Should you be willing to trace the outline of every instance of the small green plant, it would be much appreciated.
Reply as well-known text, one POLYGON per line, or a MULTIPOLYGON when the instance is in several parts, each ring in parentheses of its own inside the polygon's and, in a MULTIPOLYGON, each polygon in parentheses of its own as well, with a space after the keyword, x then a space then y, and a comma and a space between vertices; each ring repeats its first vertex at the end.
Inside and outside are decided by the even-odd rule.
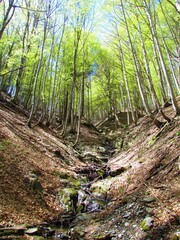
POLYGON ((9 144, 9 141, 5 139, 3 140, 1 140, 0 143, 0 151, 2 151, 6 150, 9 144))
POLYGON ((176 134, 176 136, 180 136, 180 132, 179 130, 176 134))

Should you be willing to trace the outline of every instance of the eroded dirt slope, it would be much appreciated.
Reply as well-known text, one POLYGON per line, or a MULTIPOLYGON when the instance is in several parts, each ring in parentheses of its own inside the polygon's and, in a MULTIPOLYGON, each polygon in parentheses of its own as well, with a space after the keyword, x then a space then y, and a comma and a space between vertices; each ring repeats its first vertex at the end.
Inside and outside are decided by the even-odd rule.
POLYGON ((0 225, 7 225, 27 223, 41 223, 58 215, 62 212, 58 201, 57 192, 63 185, 61 177, 62 173, 75 176, 74 167, 84 165, 76 156, 76 152, 71 147, 66 145, 51 133, 38 127, 30 129, 26 126, 27 117, 22 114, 19 114, 1 103, 0 106, 0 184, 0 225))
MULTIPOLYGON (((128 128, 120 128, 107 134, 107 129, 101 135, 91 126, 81 128, 80 141, 74 150, 71 146, 76 137, 69 134, 65 142, 59 138, 58 132, 53 133, 49 130, 37 127, 30 129, 26 127, 27 117, 1 103, 0 108, 0 198, 0 225, 4 226, 28 223, 37 224, 54 219, 59 219, 64 212, 57 193, 68 186, 67 177, 72 176, 71 180, 79 178, 84 171, 90 180, 86 184, 86 196, 82 202, 84 207, 88 197, 96 196, 103 199, 103 209, 97 207, 97 200, 95 206, 89 211, 75 209, 75 219, 70 221, 68 226, 67 239, 132 239, 141 240, 173 239, 172 234, 179 231, 180 211, 179 201, 180 193, 180 169, 179 165, 180 141, 180 118, 176 117, 171 123, 167 124, 159 131, 146 116, 139 120, 136 126, 132 125, 128 128), (142 222, 148 216, 153 222, 152 228, 147 231, 142 230, 142 222), (101 164, 99 165, 100 160, 98 151, 106 154, 107 150, 114 154, 107 163, 101 158, 101 164), (103 169, 98 168, 103 164, 103 169), (116 149, 112 149, 114 144, 116 149)), ((173 110, 171 106, 165 109, 167 115, 173 119, 173 110)), ((83 184, 77 185, 76 181, 76 192, 84 193, 83 184)))

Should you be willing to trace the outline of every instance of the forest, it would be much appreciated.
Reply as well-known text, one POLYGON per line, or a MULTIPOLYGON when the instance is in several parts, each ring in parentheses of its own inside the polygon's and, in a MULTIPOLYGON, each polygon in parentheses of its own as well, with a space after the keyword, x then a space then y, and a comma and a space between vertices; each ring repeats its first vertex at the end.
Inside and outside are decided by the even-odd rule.
MULTIPOLYGON (((180 213, 178 206, 179 167, 180 107, 180 44, 179 40, 180 0, 9 0, 0 0, 0 161, 1 185, 0 197, 3 201, 0 211, 0 239, 68 239, 126 239, 134 239, 139 240, 156 239, 179 240, 180 236, 178 228, 180 213), (20 238, 9 238, 8 227, 30 222, 30 227, 17 228, 24 233, 20 238), (132 211, 137 213, 134 198, 147 204, 141 219, 141 214, 131 222, 132 211), (127 221, 122 221, 127 231, 118 227, 114 219, 118 219, 117 209, 127 221), (157 199, 164 204, 155 213, 148 209, 157 199), (169 195, 163 192, 163 180, 169 187, 169 195), (18 193, 23 196, 21 204, 14 196, 18 193), (62 231, 55 231, 53 225, 63 227, 62 231), (152 215, 156 215, 155 225, 152 224, 152 215), (13 184, 11 173, 16 183, 17 189, 13 184), (100 210, 100 216, 91 215, 100 210), (134 232, 130 230, 133 226, 138 226, 134 232), (170 202, 165 203, 164 193, 170 202), (161 214, 164 205, 168 210, 161 214), (9 193, 5 190, 9 181, 9 193), (40 235, 40 238, 33 238, 32 235, 40 235), (101 227, 97 226, 98 220, 102 223, 101 227), (90 213, 90 218, 86 216, 86 212, 90 213), (93 229, 88 228, 90 222, 93 229), (43 225, 43 220, 49 226, 43 225), (127 210, 132 204, 131 210, 127 210)), ((12 235, 18 235, 15 228, 12 235)))
MULTIPOLYGON (((31 113, 27 123, 31 127, 31 121, 34 115, 38 117, 38 124, 45 121, 48 126, 55 126, 59 125, 62 130, 62 134, 66 134, 68 124, 70 123, 72 130, 77 127, 78 123, 83 117, 91 122, 100 120, 107 116, 115 115, 120 111, 128 111, 132 116, 133 122, 137 121, 137 114, 142 111, 150 116, 158 128, 162 124, 156 120, 155 114, 159 111, 163 114, 162 107, 171 100, 175 111, 178 116, 180 111, 176 102, 176 97, 180 92, 178 72, 179 57, 178 53, 179 45, 179 16, 178 9, 174 2, 168 1, 118 1, 97 2, 88 0, 78 1, 15 1, 1 1, 0 57, 0 89, 7 93, 15 103, 20 104, 31 113)), ((170 120, 163 116, 168 121, 170 120)))

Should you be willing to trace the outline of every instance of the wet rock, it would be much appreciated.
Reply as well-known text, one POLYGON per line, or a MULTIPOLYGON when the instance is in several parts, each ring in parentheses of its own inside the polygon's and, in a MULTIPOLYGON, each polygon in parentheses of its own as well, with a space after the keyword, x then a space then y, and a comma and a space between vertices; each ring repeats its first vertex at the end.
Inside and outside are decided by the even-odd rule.
POLYGON ((63 190, 59 191, 59 200, 61 205, 65 210, 70 211, 75 211, 77 206, 78 198, 78 191, 74 188, 68 187, 70 188, 64 188, 63 190))
POLYGON ((15 235, 18 236, 23 236, 25 231, 24 230, 24 229, 25 228, 16 226, 14 227, 0 228, 0 237, 7 236, 15 235))
POLYGON ((87 195, 85 191, 81 189, 78 191, 78 205, 79 205, 86 199, 87 195))
POLYGON ((68 234, 60 232, 56 232, 53 238, 55 240, 66 240, 70 239, 68 234))
POLYGON ((91 216, 89 213, 85 212, 83 213, 81 213, 77 214, 75 219, 71 222, 70 227, 71 228, 72 228, 82 223, 82 224, 90 218, 91 216))
POLYGON ((88 212, 98 212, 104 208, 106 204, 105 201, 104 201, 100 199, 90 199, 89 203, 87 204, 86 208, 88 212))
POLYGON ((69 227, 69 226, 72 222, 73 221, 75 220, 76 216, 75 212, 73 211, 69 211, 71 212, 67 212, 62 215, 61 216, 58 220, 54 221, 53 222, 57 225, 59 224, 60 226, 65 228, 69 227))
POLYGON ((46 238, 54 235, 55 231, 56 230, 50 229, 52 228, 46 225, 40 225, 38 228, 38 229, 42 236, 46 237, 46 238))
POLYGON ((40 235, 40 233, 37 227, 33 228, 31 228, 25 231, 26 234, 29 235, 40 235))
POLYGON ((149 231, 153 226, 154 221, 153 218, 152 218, 148 216, 148 217, 145 218, 140 224, 142 230, 145 231, 149 231))
POLYGON ((78 213, 83 211, 85 207, 85 203, 84 202, 88 195, 87 196, 86 192, 80 189, 78 192, 78 198, 77 207, 77 211, 78 213))
POLYGON ((118 236, 119 240, 120 239, 124 236, 125 232, 125 230, 123 230, 118 236))
POLYGON ((103 196, 101 197, 105 199, 107 198, 107 194, 110 188, 111 184, 111 179, 104 179, 104 180, 96 182, 97 183, 92 184, 91 188, 90 188, 92 192, 93 195, 100 195, 103 196))
MULTIPOLYGON (((101 177, 102 177, 102 174, 103 176, 105 170, 94 165, 88 165, 80 169, 76 170, 76 173, 80 174, 84 174, 83 175, 83 177, 85 177, 84 175, 87 175, 86 176, 85 181, 86 179, 86 184, 87 182, 87 178, 90 181, 92 181, 101 177)), ((82 176, 81 178, 82 181, 82 176)))

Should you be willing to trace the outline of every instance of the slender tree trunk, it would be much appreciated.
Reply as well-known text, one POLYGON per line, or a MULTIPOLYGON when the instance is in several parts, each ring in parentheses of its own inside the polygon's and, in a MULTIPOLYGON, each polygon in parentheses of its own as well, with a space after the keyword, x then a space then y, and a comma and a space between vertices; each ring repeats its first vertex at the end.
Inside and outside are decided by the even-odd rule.
POLYGON ((78 49, 81 36, 81 33, 82 29, 79 30, 75 28, 74 33, 75 37, 74 42, 74 46, 73 63, 73 71, 72 82, 70 94, 70 100, 68 102, 67 112, 63 129, 63 136, 65 135, 67 130, 67 126, 69 118, 70 116, 71 122, 71 130, 73 130, 74 126, 74 107, 75 91, 75 87, 77 75, 77 65, 78 49))
POLYGON ((47 31, 47 26, 45 22, 45 26, 43 40, 42 45, 40 53, 40 56, 38 61, 38 65, 36 71, 35 77, 34 80, 32 93, 31 104, 31 109, 29 118, 27 122, 27 126, 30 127, 31 127, 31 123, 33 116, 35 108, 35 100, 36 90, 38 78, 41 67, 41 65, 42 63, 44 50, 46 37, 47 31))
POLYGON ((138 16, 136 16, 138 21, 138 29, 140 34, 140 38, 142 46, 143 53, 144 57, 144 62, 147 75, 147 77, 150 89, 151 94, 154 101, 158 108, 158 109, 161 113, 164 118, 169 122, 171 121, 163 112, 162 107, 161 109, 160 103, 157 97, 153 84, 151 73, 149 65, 149 63, 146 50, 144 40, 142 34, 142 32, 140 24, 138 18, 138 16))
POLYGON ((129 106, 130 106, 130 110, 132 114, 132 118, 134 123, 136 124, 137 120, 135 114, 134 116, 134 111, 131 98, 129 86, 127 74, 127 72, 124 59, 124 55, 122 47, 122 45, 119 34, 117 27, 116 25, 116 29, 118 37, 119 48, 120 56, 120 62, 122 66, 123 72, 122 70, 123 74, 123 80, 125 84, 127 94, 128 98, 129 106))
POLYGON ((156 45, 160 60, 163 73, 168 86, 169 91, 170 93, 173 106, 176 113, 176 115, 180 115, 180 110, 176 101, 175 95, 170 81, 170 76, 169 78, 168 73, 166 65, 163 57, 162 50, 161 50, 159 41, 157 35, 155 27, 152 19, 150 10, 148 6, 147 5, 146 0, 143 0, 144 5, 146 13, 146 14, 148 18, 149 23, 152 35, 153 39, 154 38, 156 45))
POLYGON ((9 5, 6 12, 3 20, 1 25, 0 32, 0 39, 1 41, 4 32, 7 26, 10 22, 15 12, 14 0, 9 0, 9 5))
MULTIPOLYGON (((54 101, 55 103, 55 93, 57 78, 59 74, 58 75, 58 70, 60 54, 62 43, 63 38, 65 29, 66 18, 64 15, 64 23, 63 23, 61 36, 59 41, 58 46, 57 52, 56 59, 55 69, 54 76, 52 84, 52 91, 50 104, 49 109, 48 122, 50 125, 53 117, 53 116, 55 104, 54 101)), ((59 87, 58 91, 60 92, 60 85, 59 83, 59 87)))
POLYGON ((138 85, 140 93, 146 112, 153 121, 154 123, 157 127, 161 127, 162 125, 162 123, 157 120, 152 114, 148 105, 145 95, 143 91, 142 83, 141 83, 143 79, 140 63, 134 48, 130 34, 128 25, 124 8, 123 1, 124 0, 121 0, 122 10, 125 23, 127 35, 129 40, 131 50, 133 59, 136 72, 137 80, 138 85))

